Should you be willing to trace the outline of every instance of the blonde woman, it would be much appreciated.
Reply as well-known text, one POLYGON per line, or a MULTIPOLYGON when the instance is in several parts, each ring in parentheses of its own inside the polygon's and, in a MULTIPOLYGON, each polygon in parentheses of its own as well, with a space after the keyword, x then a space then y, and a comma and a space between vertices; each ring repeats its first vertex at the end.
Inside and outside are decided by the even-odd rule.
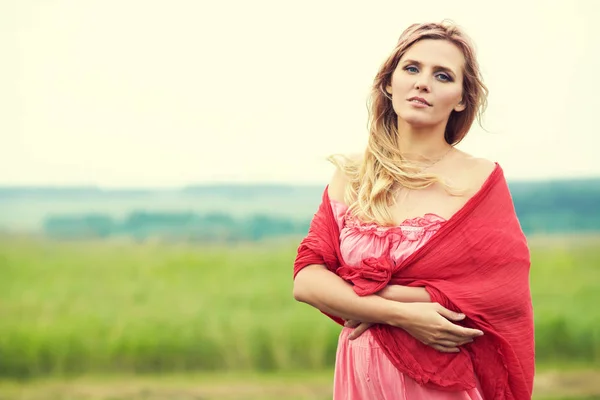
POLYGON ((534 368, 533 315, 529 286, 530 258, 526 240, 520 227, 501 167, 496 163, 469 155, 455 148, 485 108, 487 93, 470 39, 455 25, 445 23, 414 24, 403 32, 395 48, 377 73, 372 89, 368 146, 361 157, 332 157, 337 167, 308 233, 300 245, 294 266, 294 298, 318 309, 343 326, 339 337, 334 378, 334 399, 487 399, 531 399, 534 368))

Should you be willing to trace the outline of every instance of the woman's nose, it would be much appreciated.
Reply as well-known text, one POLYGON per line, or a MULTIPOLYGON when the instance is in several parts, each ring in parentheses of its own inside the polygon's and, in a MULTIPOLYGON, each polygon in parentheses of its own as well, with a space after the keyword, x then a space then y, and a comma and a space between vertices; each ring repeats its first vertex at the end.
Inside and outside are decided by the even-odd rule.
POLYGON ((418 77, 415 83, 415 89, 419 91, 424 91, 429 92, 430 90, 430 82, 423 76, 419 76, 421 77, 418 77))
POLYGON ((427 84, 420 82, 416 84, 415 87, 418 91, 424 91, 429 92, 429 86, 427 84))

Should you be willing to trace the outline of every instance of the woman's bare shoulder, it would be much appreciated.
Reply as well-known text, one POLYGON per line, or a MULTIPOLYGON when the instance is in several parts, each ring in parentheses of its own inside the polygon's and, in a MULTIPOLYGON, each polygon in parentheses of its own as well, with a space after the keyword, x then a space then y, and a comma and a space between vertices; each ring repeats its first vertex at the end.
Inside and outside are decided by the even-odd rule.
POLYGON ((478 191, 483 185, 493 172, 498 165, 494 162, 485 158, 478 157, 462 152, 461 153, 459 169, 460 167, 461 184, 466 186, 467 190, 472 193, 478 191))

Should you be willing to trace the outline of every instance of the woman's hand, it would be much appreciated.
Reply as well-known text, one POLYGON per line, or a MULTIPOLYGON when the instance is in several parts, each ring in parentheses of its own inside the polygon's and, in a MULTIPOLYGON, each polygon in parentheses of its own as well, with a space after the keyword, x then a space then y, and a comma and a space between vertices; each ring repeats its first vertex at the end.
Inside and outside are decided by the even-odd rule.
POLYGON ((464 315, 449 310, 437 303, 397 303, 401 307, 397 317, 390 321, 390 325, 401 327, 411 335, 423 343, 432 347, 441 352, 460 352, 458 347, 471 342, 477 337, 483 335, 482 331, 475 329, 466 328, 455 324, 449 321, 459 321, 465 319, 464 315))
MULTIPOLYGON (((408 319, 400 325, 395 325, 404 329, 412 336, 423 343, 432 347, 441 352, 459 352, 458 346, 473 342, 474 338, 483 335, 483 331, 462 327, 451 322, 449 320, 459 321, 466 317, 462 314, 456 313, 445 308, 437 303, 412 303, 406 310, 402 319, 408 319)), ((343 326, 354 329, 349 336, 349 340, 353 340, 357 338, 370 328, 374 324, 353 320, 347 320, 343 326)))

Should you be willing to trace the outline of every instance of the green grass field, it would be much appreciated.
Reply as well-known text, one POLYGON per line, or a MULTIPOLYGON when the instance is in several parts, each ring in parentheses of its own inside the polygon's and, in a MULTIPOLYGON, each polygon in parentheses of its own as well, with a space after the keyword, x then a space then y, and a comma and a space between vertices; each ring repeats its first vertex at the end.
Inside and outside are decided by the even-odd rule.
MULTIPOLYGON (((205 248, 180 244, 140 244, 112 242, 53 242, 41 239, 2 237, 0 241, 0 377, 7 379, 43 378, 60 379, 81 375, 218 373, 222 371, 249 371, 278 374, 309 370, 328 371, 333 364, 339 328, 320 313, 292 299, 291 270, 297 244, 292 242, 205 248)), ((578 238, 531 238, 532 266, 531 280, 536 318, 536 349, 538 365, 600 365, 600 240, 599 236, 578 238)))

